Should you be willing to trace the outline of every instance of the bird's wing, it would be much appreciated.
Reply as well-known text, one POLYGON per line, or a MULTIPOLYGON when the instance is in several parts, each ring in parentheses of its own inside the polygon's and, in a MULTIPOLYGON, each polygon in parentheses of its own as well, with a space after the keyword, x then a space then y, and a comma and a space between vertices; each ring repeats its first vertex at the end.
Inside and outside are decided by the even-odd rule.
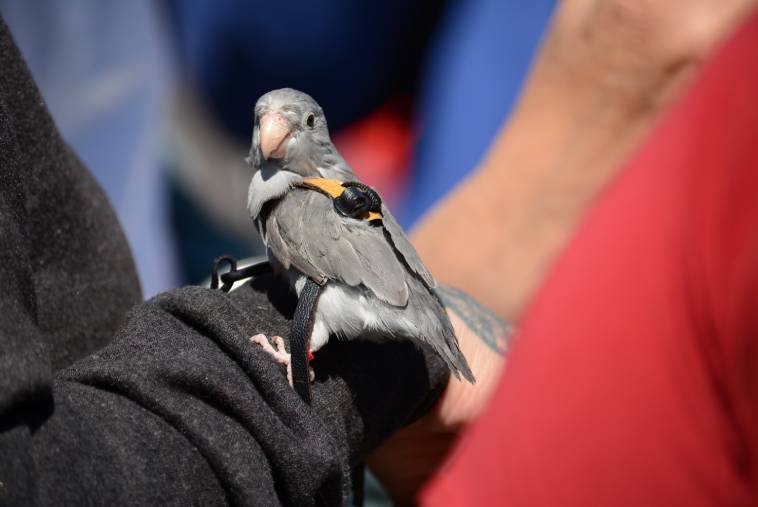
POLYGON ((406 281, 407 272, 381 227, 372 226, 368 222, 344 217, 335 212, 331 199, 319 192, 302 189, 293 189, 284 196, 266 218, 266 231, 268 247, 285 269, 291 266, 317 281, 337 280, 351 286, 363 285, 374 293, 380 300, 395 306, 404 307, 408 303, 409 291, 406 281))
POLYGON ((436 281, 432 275, 426 267, 413 246, 408 239, 403 230, 389 210, 386 205, 382 204, 383 225, 390 237, 395 248, 403 258, 408 266, 414 273, 418 275, 425 285, 429 288, 436 288, 436 281))

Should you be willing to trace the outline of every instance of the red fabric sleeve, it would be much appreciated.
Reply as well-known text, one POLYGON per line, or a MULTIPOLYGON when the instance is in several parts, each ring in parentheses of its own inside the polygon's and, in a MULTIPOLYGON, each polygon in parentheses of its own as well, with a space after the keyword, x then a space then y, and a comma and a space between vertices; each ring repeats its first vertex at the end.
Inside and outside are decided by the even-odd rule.
POLYGON ((421 497, 425 506, 472 505, 589 505, 640 506, 755 505, 758 499, 758 160, 758 15, 754 15, 715 56, 595 205, 554 268, 527 315, 501 383, 483 415, 468 431, 451 459, 421 497))

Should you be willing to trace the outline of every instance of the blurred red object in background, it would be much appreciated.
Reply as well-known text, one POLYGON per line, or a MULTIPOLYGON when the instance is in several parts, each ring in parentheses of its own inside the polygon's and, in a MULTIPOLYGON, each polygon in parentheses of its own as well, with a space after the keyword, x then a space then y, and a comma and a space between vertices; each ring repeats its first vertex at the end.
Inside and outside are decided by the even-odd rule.
POLYGON ((404 98, 396 98, 387 102, 369 116, 352 124, 336 133, 333 140, 339 151, 361 180, 378 191, 384 200, 390 205, 396 204, 400 198, 407 181, 415 137, 411 122, 411 108, 410 101, 404 98))

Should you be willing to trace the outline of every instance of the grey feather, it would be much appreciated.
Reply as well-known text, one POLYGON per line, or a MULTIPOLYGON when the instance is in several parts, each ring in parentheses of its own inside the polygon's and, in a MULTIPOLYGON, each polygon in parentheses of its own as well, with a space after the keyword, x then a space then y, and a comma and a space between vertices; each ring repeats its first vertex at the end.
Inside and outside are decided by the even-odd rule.
POLYGON ((407 238, 404 232, 384 203, 382 206, 383 224, 385 229, 389 235, 396 250, 400 253, 410 269, 419 276, 426 286, 431 289, 436 287, 436 282, 432 275, 428 270, 420 258, 416 250, 407 238))
POLYGON ((264 165, 260 170, 256 171, 249 186, 247 206, 252 218, 255 219, 259 215, 261 210, 266 203, 277 199, 285 194, 295 185, 303 180, 303 177, 288 171, 279 171, 264 165))
POLYGON ((453 373, 474 383, 474 377, 460 349, 448 316, 434 290, 435 281, 387 207, 382 205, 382 225, 373 225, 363 220, 344 217, 335 211, 331 198, 319 192, 297 186, 304 178, 316 176, 344 181, 359 181, 331 142, 323 112, 311 97, 291 89, 282 89, 265 94, 257 103, 252 147, 248 161, 255 170, 249 192, 248 207, 266 243, 271 261, 285 271, 293 287, 299 294, 306 276, 324 286, 315 311, 314 328, 311 337, 311 349, 315 351, 326 343, 332 334, 348 339, 359 337, 378 340, 398 338, 411 339, 420 346, 430 347, 446 362, 453 373), (260 150, 259 117, 273 110, 285 118, 290 128, 284 157, 274 160, 263 160, 260 150), (315 121, 305 125, 303 118, 315 117, 315 121))
POLYGON ((380 341, 391 339, 410 339, 420 346, 429 347, 445 361, 453 374, 460 376, 473 383, 475 379, 460 349, 451 324, 444 309, 433 292, 427 288, 418 278, 409 275, 407 281, 409 288, 409 299, 406 307, 401 308, 386 304, 371 295, 367 288, 361 287, 349 287, 342 284, 330 283, 325 286, 320 297, 316 314, 317 327, 323 327, 329 334, 349 338, 359 336, 363 339, 370 339, 380 341))
POLYGON ((381 228, 370 225, 364 221, 343 217, 335 212, 331 199, 319 192, 295 188, 282 197, 265 219, 267 233, 271 238, 270 248, 285 267, 292 266, 317 281, 332 280, 355 286, 362 285, 368 288, 381 300, 394 306, 403 307, 408 303, 408 288, 406 282, 406 270, 387 241, 381 228))

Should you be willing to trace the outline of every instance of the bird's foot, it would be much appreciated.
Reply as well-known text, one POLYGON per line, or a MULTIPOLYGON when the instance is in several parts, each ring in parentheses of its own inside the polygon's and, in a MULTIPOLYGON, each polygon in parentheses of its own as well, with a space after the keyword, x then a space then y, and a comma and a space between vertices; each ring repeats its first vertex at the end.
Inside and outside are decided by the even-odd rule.
MULTIPOLYGON (((290 386, 293 386, 293 382, 291 362, 291 354, 287 352, 283 338, 279 336, 273 336, 271 340, 273 345, 264 334, 258 334, 251 337, 250 341, 260 346, 266 352, 270 355, 280 364, 284 365, 287 370, 287 378, 290 386)), ((311 383, 315 380, 315 373, 313 369, 309 367, 309 379, 311 383)))

